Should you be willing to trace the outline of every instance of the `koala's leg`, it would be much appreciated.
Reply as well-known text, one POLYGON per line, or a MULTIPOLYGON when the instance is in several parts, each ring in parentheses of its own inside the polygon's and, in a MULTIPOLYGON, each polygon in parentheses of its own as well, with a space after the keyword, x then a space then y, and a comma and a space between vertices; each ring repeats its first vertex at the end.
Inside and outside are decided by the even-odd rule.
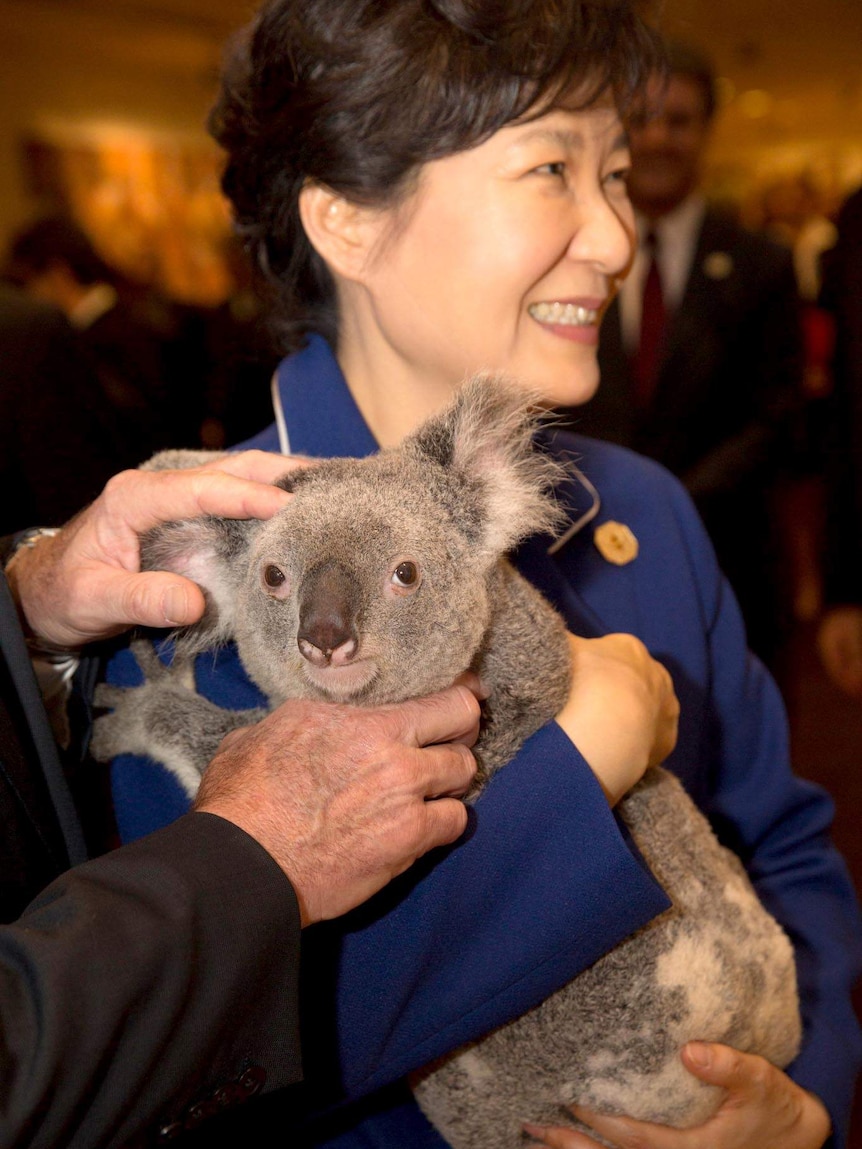
POLYGON ((232 730, 258 721, 265 716, 266 710, 229 711, 215 705, 195 691, 191 660, 178 659, 170 666, 163 665, 149 640, 137 640, 130 645, 146 681, 139 687, 121 688, 103 684, 96 688, 95 705, 112 711, 96 719, 91 742, 91 752, 96 760, 106 762, 121 754, 142 755, 161 763, 176 777, 191 798, 196 793, 202 771, 214 754, 224 736, 232 730))

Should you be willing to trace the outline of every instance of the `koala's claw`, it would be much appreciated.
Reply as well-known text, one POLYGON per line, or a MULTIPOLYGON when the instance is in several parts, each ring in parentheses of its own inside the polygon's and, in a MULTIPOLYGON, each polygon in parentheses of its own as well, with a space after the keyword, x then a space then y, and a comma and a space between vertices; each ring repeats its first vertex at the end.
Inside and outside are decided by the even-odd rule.
POLYGON ((148 639, 139 638, 132 641, 129 648, 141 672, 144 681, 139 686, 121 687, 102 682, 96 686, 94 694, 94 705, 99 710, 115 710, 119 707, 123 706, 129 695, 141 690, 148 685, 159 683, 165 686, 178 687, 194 693, 195 689, 193 660, 187 657, 175 655, 171 663, 165 664, 158 655, 155 645, 148 639))
POLYGON ((144 679, 140 686, 124 687, 104 683, 97 686, 94 695, 94 705, 109 712, 98 717, 94 724, 90 750, 96 761, 106 762, 125 754, 141 755, 160 762, 175 774, 189 794, 194 794, 205 759, 201 760, 187 745, 186 731, 195 725, 195 718, 203 708, 212 706, 196 693, 192 660, 178 657, 169 665, 163 663, 151 641, 139 637, 129 646, 144 679))
POLYGON ((195 688, 193 659, 175 653, 170 664, 165 664, 158 655, 156 646, 147 638, 138 638, 131 642, 130 649, 146 681, 151 682, 169 680, 193 691, 195 688))

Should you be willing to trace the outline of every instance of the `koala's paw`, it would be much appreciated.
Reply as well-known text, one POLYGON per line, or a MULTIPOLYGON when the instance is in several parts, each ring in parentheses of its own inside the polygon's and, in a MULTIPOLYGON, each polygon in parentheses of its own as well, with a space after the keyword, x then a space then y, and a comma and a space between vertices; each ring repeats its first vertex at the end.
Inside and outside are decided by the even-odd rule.
POLYGON ((171 771, 191 796, 196 792, 202 770, 212 755, 213 729, 224 725, 225 712, 197 694, 194 688, 193 664, 187 659, 177 660, 170 666, 163 665, 150 641, 137 640, 130 646, 145 679, 142 685, 125 688, 102 683, 96 689, 94 699, 96 706, 111 711, 95 719, 90 751, 97 761, 107 762, 120 755, 128 754, 145 756, 161 763, 171 771))

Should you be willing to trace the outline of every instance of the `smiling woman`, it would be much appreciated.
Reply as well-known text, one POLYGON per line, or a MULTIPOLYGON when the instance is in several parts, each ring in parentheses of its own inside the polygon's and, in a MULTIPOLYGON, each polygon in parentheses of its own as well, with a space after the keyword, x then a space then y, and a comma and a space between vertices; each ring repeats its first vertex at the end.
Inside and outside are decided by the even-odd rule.
POLYGON ((555 108, 534 121, 506 126, 473 148, 425 164, 407 201, 391 209, 361 208, 316 185, 304 188, 299 205, 306 232, 334 276, 341 322, 339 356, 356 400, 379 442, 390 446, 409 430, 421 405, 430 413, 456 382, 487 366, 507 372, 539 392, 549 405, 574 405, 590 398, 598 382, 596 354, 599 322, 633 253, 633 219, 623 180, 629 162, 616 110, 609 101, 579 112, 555 108))
POLYGON ((283 292, 283 313, 294 347, 309 325, 331 340, 337 333, 334 286, 325 264, 310 244, 299 215, 299 192, 306 181, 322 185, 353 204, 389 208, 409 198, 423 165, 479 145, 500 128, 536 116, 563 102, 573 110, 587 108, 605 93, 624 106, 661 56, 655 40, 627 3, 569 4, 554 0, 525 17, 524 6, 411 1, 403 3, 311 4, 307 11, 285 5, 266 5, 251 35, 247 53, 236 58, 212 117, 212 132, 229 153, 224 185, 233 203, 239 231, 283 292))
MULTIPOLYGON (((538 441, 568 472, 554 492, 565 524, 559 539, 536 532, 513 555, 517 568, 564 616, 572 671, 566 702, 496 775, 477 801, 471 834, 361 912, 307 938, 305 1093, 246 1110, 235 1136, 248 1138, 273 1115, 286 1131, 299 1104, 307 1109, 303 1143, 350 1149, 439 1149, 444 1142, 411 1100, 406 1076, 536 1007, 667 908, 667 900, 614 814, 613 802, 673 745, 677 711, 668 676, 638 641, 626 640, 613 683, 596 669, 624 632, 633 632, 670 669, 681 706, 678 742, 667 764, 745 862, 761 898, 796 943, 805 1032, 801 1055, 786 1074, 740 1051, 726 1097, 716 1122, 681 1141, 678 1130, 640 1131, 641 1144, 679 1149, 820 1149, 832 1125, 839 1146, 860 1048, 848 990, 858 956, 856 907, 844 870, 828 841, 829 802, 790 774, 781 698, 760 665, 748 658, 739 613, 692 506, 676 481, 654 464, 603 443, 544 429, 538 441), (632 545, 608 551, 608 531, 632 545)), ((619 117, 660 59, 657 43, 624 0, 270 0, 251 29, 225 83, 212 128, 228 152, 224 183, 248 248, 278 289, 288 355, 274 380, 275 422, 252 445, 321 457, 365 456, 401 440, 449 402, 467 374, 505 372, 543 405, 583 403, 596 389, 598 326, 633 253, 625 181, 628 158, 619 117)), ((280 642, 314 671, 350 673, 370 656, 361 634, 330 633, 330 602, 351 600, 350 582, 339 576, 321 584, 310 632, 280 642)), ((125 758, 113 764, 120 828, 131 837, 183 807, 156 763, 125 758)), ((255 708, 265 701, 230 646, 197 658, 196 691, 223 708, 255 708)), ((392 550, 384 591, 419 610, 441 592, 433 564, 417 562, 406 523, 405 542, 392 550)), ((479 499, 511 517, 511 488, 499 467, 480 481, 459 472, 449 514, 479 499)), ((284 552, 266 553, 260 592, 276 619, 302 540, 286 539, 284 552)), ((432 615, 404 644, 446 641, 445 628, 432 615)), ((114 685, 135 685, 127 650, 108 669, 114 685)), ((619 1035, 620 1063, 638 1056, 629 1033, 619 1035)), ((458 460, 438 441, 438 460, 457 469, 458 460)), ((434 468, 426 466, 418 483, 435 484, 434 468)), ((523 1143, 517 1122, 505 1149, 523 1143)), ((543 642, 528 624, 532 656, 543 642)), ((706 1077, 692 1056, 684 1068, 706 1077)))

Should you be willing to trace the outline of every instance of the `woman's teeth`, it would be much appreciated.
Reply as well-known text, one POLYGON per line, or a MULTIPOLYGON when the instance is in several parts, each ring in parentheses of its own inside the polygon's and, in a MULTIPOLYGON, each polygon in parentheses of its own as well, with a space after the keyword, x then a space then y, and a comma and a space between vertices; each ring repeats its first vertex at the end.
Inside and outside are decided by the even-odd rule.
POLYGON ((586 308, 575 304, 555 302, 549 303, 542 302, 533 304, 528 307, 529 314, 540 322, 563 325, 578 326, 586 326, 594 324, 598 321, 598 311, 586 308))

